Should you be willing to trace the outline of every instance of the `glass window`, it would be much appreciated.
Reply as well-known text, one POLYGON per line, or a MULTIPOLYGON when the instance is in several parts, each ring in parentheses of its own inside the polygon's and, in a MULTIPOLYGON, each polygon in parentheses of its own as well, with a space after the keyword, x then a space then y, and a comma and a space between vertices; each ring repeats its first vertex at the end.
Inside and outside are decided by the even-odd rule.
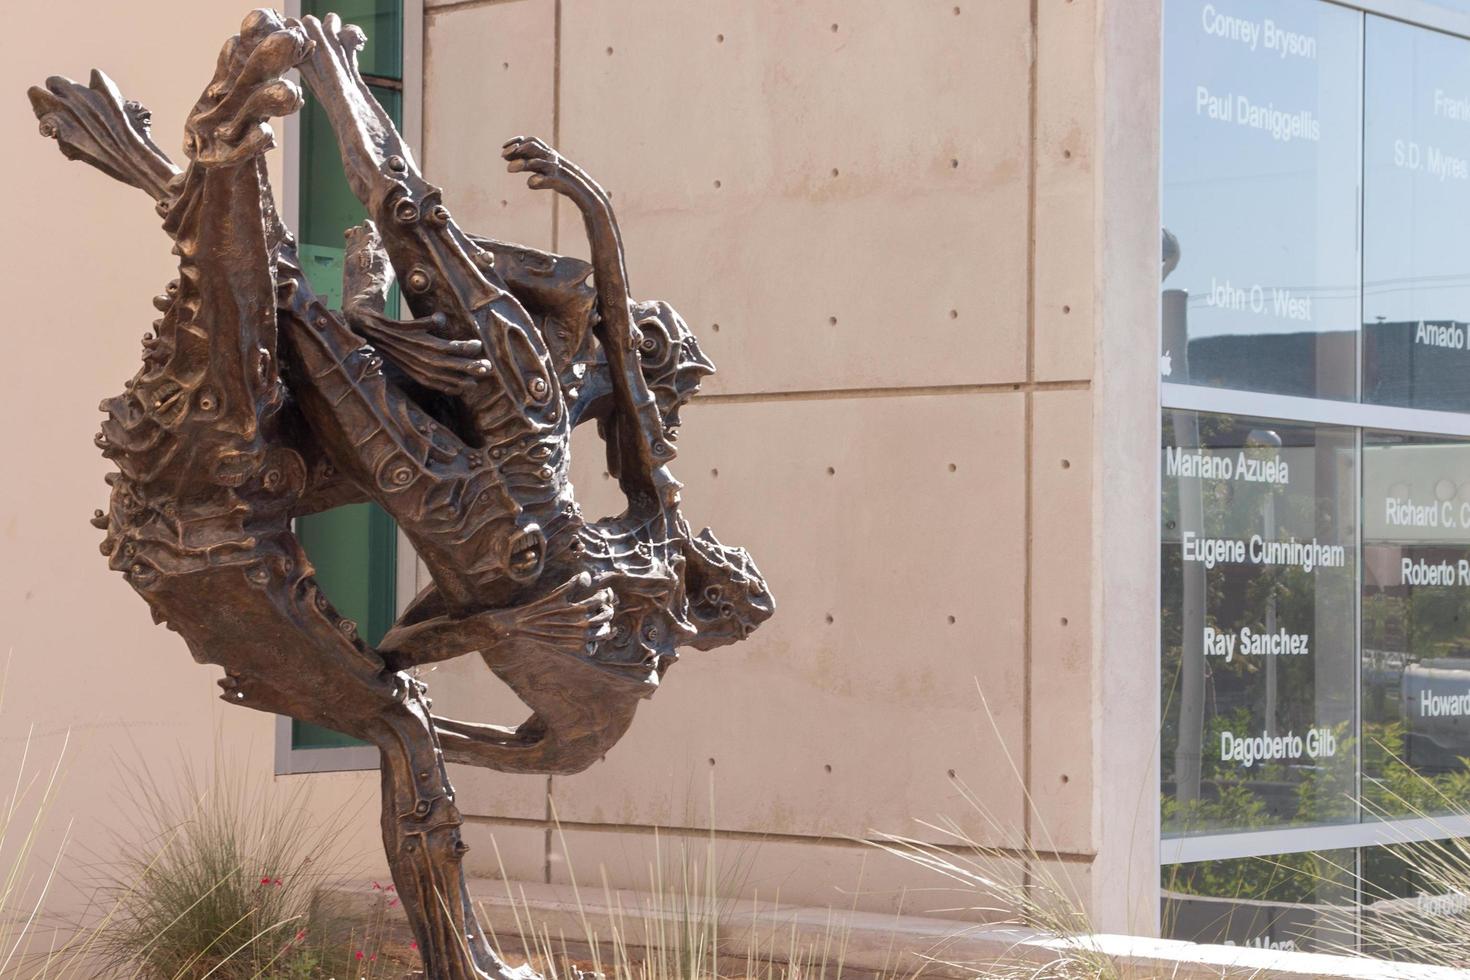
POLYGON ((1162 360, 1164 387, 1161 520, 1162 832, 1182 849, 1174 858, 1223 857, 1163 868, 1169 935, 1288 948, 1351 948, 1408 958, 1470 919, 1470 846, 1452 837, 1470 814, 1470 437, 1453 417, 1401 410, 1470 411, 1470 192, 1470 37, 1470 0, 1369 4, 1393 16, 1429 19, 1443 31, 1316 0, 1165 0, 1162 107, 1162 360), (1326 826, 1337 852, 1241 859, 1252 852, 1299 852, 1322 843, 1326 826), (1420 845, 1393 844, 1428 828, 1444 839, 1420 845), (1242 409, 1281 421, 1197 411, 1242 409))
POLYGON ((1367 816, 1415 816, 1470 806, 1470 588, 1470 441, 1369 431, 1364 434, 1362 628, 1363 800, 1367 816))
MULTIPOLYGON (((358 624, 360 636, 367 644, 376 644, 392 625, 395 617, 396 525, 388 514, 376 505, 366 503, 343 506, 298 520, 297 535, 314 568, 316 580, 339 613, 358 624)), ((311 724, 292 720, 292 748, 323 748, 362 744, 357 740, 311 724)))
POLYGON ((1351 400, 1357 399, 1358 287, 1357 217, 1359 155, 1361 14, 1316 0, 1172 0, 1165 8, 1162 172, 1166 286, 1161 369, 1164 381, 1351 400))
POLYGON ((1470 252, 1465 243, 1465 229, 1470 226, 1470 41, 1370 16, 1365 31, 1365 68, 1363 390, 1365 402, 1442 409, 1470 409, 1470 252))
POLYGON ((1344 952, 1356 948, 1356 936, 1353 906, 1356 899, 1356 853, 1352 849, 1320 853, 1303 853, 1170 865, 1162 869, 1163 901, 1163 934, 1168 938, 1216 944, 1287 950, 1344 952))
POLYGON ((1466 959, 1465 924, 1470 915, 1470 851, 1464 841, 1422 842, 1361 849, 1362 953, 1381 958, 1435 964, 1463 969, 1470 966, 1466 959))
MULTIPOLYGON (((314 99, 309 99, 301 112, 301 201, 298 243, 302 266, 313 288, 331 308, 339 308, 342 300, 343 261, 345 253, 344 232, 367 218, 366 209, 352 192, 345 178, 337 140, 324 111, 314 99)), ((402 92, 378 86, 368 86, 396 124, 401 124, 402 92)), ((397 309, 397 285, 390 291, 388 309, 397 309)))
POLYGON ((1162 718, 1163 830, 1168 835, 1355 821, 1355 754, 1357 539, 1356 433, 1351 429, 1176 411, 1164 413, 1162 456, 1162 718))
POLYGON ((320 17, 332 12, 339 14, 343 22, 360 26, 366 35, 366 45, 358 54, 359 69, 365 76, 401 80, 403 67, 403 0, 302 0, 302 14, 313 14, 320 17))

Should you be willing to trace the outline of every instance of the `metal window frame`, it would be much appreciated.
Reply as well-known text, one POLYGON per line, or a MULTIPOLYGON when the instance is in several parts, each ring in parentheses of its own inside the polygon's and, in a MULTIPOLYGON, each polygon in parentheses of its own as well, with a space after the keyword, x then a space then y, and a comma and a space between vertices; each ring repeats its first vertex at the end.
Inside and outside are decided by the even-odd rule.
POLYGON ((1455 814, 1441 817, 1434 816, 1333 825, 1323 825, 1163 838, 1160 848, 1161 866, 1204 861, 1223 860, 1413 843, 1470 836, 1470 815, 1455 814))
MULTIPOLYGON (((277 715, 275 726, 274 770, 276 775, 284 775, 344 771, 377 770, 380 763, 378 749, 372 746, 351 746, 305 749, 292 748, 291 718, 277 715)), ((423 104, 424 52, 423 48, 424 0, 403 0, 402 133, 409 146, 420 147, 423 133, 423 104)), ((283 170, 279 200, 283 219, 289 229, 299 227, 301 174, 298 148, 300 144, 300 116, 298 112, 281 121, 283 170)), ((395 600, 398 610, 402 610, 415 594, 417 561, 412 546, 400 529, 397 544, 395 600)), ((301 0, 286 0, 286 16, 301 17, 301 0)))
POLYGON ((1429 0, 1323 0, 1335 5, 1403 22, 1407 24, 1461 37, 1470 38, 1470 12, 1459 12, 1448 9, 1429 0))
POLYGON ((1470 437, 1470 413, 1399 407, 1200 386, 1167 382, 1161 385, 1161 408, 1246 416, 1266 419, 1430 435, 1470 437))

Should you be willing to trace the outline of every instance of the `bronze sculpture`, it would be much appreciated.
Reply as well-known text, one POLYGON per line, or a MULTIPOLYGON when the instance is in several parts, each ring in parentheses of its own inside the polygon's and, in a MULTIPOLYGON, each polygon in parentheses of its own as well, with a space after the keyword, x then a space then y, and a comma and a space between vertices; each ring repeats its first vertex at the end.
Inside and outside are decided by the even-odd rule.
POLYGON ((621 242, 607 194, 579 168, 535 138, 505 144, 507 166, 579 208, 591 247, 591 264, 467 233, 457 225, 357 71, 362 32, 332 16, 295 21, 258 9, 224 46, 213 78, 186 121, 186 167, 176 167, 151 139, 149 114, 95 70, 88 87, 55 76, 29 94, 42 130, 62 151, 150 194, 179 257, 179 275, 154 302, 163 315, 143 341, 143 365, 121 394, 106 400, 98 447, 115 465, 109 511, 96 513, 104 554, 200 661, 222 665, 225 699, 346 732, 380 748, 385 852, 431 980, 512 976, 477 926, 460 867, 465 848, 445 760, 513 772, 572 773, 586 769, 616 742, 684 645, 706 650, 741 639, 772 614, 773 599, 746 551, 693 532, 680 514, 680 485, 671 474, 679 411, 713 367, 671 307, 630 298, 621 242), (292 237, 276 215, 263 157, 275 144, 267 120, 299 109, 303 95, 284 73, 296 67, 333 124, 350 184, 373 219, 349 231, 342 310, 328 309, 305 281, 292 237), (370 498, 395 517, 434 579, 375 649, 331 608, 292 532, 292 518, 370 498), (438 718, 412 667, 476 651, 533 711, 514 729, 438 718), (623 515, 594 522, 582 518, 568 478, 571 429, 593 420, 628 505, 623 515), (386 308, 393 281, 400 283, 413 318, 401 321, 386 308))

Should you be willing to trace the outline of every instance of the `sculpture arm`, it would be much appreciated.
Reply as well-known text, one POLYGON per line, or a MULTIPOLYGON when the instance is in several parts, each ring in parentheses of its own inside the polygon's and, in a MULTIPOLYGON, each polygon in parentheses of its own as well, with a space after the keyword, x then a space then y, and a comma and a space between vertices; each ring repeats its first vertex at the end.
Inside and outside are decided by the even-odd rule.
POLYGON ((610 634, 609 624, 613 613, 613 595, 606 588, 577 599, 577 594, 590 588, 591 578, 585 571, 538 599, 523 605, 487 611, 459 618, 441 614, 419 621, 394 626, 376 647, 393 669, 406 669, 479 651, 493 664, 499 651, 511 640, 529 640, 559 649, 569 647, 583 649, 610 634))
MULTIPOLYGON (((442 191, 428 182, 417 167, 413 154, 361 76, 356 57, 366 40, 360 29, 331 14, 323 18, 304 17, 302 23, 316 50, 301 66, 302 77, 322 106, 335 133, 349 185, 375 223, 414 316, 444 315, 447 340, 481 340, 489 348, 496 318, 514 325, 531 337, 540 338, 534 324, 486 255, 463 233, 442 203, 442 191)), ((480 385, 488 394, 495 384, 480 385)))
POLYGON ((43 135, 56 140, 63 155, 72 160, 82 160, 115 179, 141 189, 166 209, 174 197, 171 186, 181 171, 152 140, 150 131, 151 115, 139 102, 125 101, 114 82, 100 70, 93 69, 87 87, 59 75, 48 78, 44 87, 30 87, 28 96, 43 135))
POLYGON ((534 189, 551 189, 571 200, 582 214, 590 246, 599 313, 596 329, 607 359, 617 408, 610 437, 619 455, 614 460, 621 484, 632 501, 643 492, 660 494, 675 483, 664 468, 676 455, 672 445, 663 438, 664 426, 655 400, 638 365, 639 332, 634 324, 620 233, 606 193, 583 171, 538 139, 519 137, 506 143, 503 152, 511 172, 529 172, 528 185, 534 189))

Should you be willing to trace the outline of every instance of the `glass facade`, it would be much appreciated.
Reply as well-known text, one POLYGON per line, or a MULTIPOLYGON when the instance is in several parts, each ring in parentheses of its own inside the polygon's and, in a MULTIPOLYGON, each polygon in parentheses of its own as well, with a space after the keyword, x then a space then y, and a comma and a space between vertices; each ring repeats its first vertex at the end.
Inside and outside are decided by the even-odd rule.
MULTIPOLYGON (((1470 223, 1470 39, 1320 0, 1165 0, 1162 143, 1161 502, 1161 800, 1165 929, 1174 937, 1303 950, 1377 947, 1374 928, 1408 908, 1445 906, 1452 888, 1393 844, 1470 835, 1470 420, 1470 311, 1470 251, 1460 238, 1470 223)), ((1470 870, 1457 845, 1445 852, 1470 870)))

